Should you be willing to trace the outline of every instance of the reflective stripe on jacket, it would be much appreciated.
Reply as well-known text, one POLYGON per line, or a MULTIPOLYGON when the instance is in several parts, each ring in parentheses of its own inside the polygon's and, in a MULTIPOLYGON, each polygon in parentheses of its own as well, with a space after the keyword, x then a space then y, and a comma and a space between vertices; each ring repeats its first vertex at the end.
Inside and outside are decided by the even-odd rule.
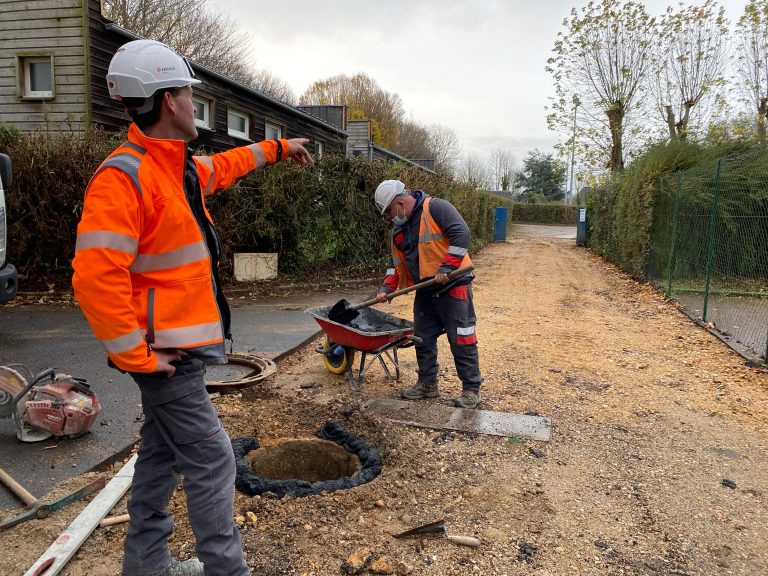
MULTIPOLYGON (((75 295, 96 336, 102 343, 113 363, 120 369, 133 372, 154 372, 158 363, 150 348, 175 348, 187 350, 211 363, 226 363, 222 319, 217 306, 210 254, 204 236, 185 195, 184 176, 187 145, 184 141, 150 138, 133 123, 128 130, 128 141, 113 152, 101 165, 87 187, 77 240, 73 281, 75 295)), ((233 149, 207 157, 194 157, 202 193, 207 195, 231 185, 240 177, 252 170, 283 159, 276 158, 278 142, 268 141, 233 149)), ((279 146, 287 152, 289 144, 284 139, 279 146)))
MULTIPOLYGON (((420 220, 418 241, 419 273, 420 278, 424 279, 435 276, 444 263, 448 263, 452 269, 471 264, 471 260, 465 248, 452 246, 441 228, 430 214, 429 209, 430 197, 426 197, 423 202, 422 212, 420 220)), ((399 283, 397 288, 401 289, 413 285, 413 280, 407 269, 405 255, 393 242, 392 247, 394 270, 397 274, 399 283)))

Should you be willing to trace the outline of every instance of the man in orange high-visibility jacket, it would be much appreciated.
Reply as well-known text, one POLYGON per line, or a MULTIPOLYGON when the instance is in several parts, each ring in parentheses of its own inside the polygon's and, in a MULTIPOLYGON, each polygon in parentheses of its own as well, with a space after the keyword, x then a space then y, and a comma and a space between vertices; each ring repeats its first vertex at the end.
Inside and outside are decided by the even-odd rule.
POLYGON ((437 338, 444 332, 448 338, 457 373, 462 383, 462 393, 454 402, 461 408, 475 408, 481 400, 480 387, 483 381, 480 371, 477 346, 476 321, 472 298, 473 272, 450 280, 447 275, 460 267, 471 264, 467 251, 470 241, 470 232, 466 223, 452 204, 445 200, 430 197, 421 190, 408 191, 400 180, 386 180, 379 185, 375 193, 375 202, 382 215, 394 224, 392 232, 392 256, 385 280, 377 295, 377 299, 382 302, 394 291, 435 277, 436 285, 416 290, 414 305, 414 334, 423 340, 415 345, 419 374, 417 383, 401 390, 401 397, 411 400, 437 397, 439 393, 437 378, 439 373, 437 338))
POLYGON ((130 522, 124 546, 123 576, 250 575, 233 518, 235 463, 232 447, 205 389, 205 363, 226 364, 224 340, 230 337, 230 313, 217 276, 221 245, 204 203, 204 196, 227 187, 249 172, 291 157, 301 165, 313 162, 302 138, 261 142, 206 157, 193 156, 188 143, 197 137, 192 85, 199 83, 187 61, 159 42, 138 39, 121 47, 111 60, 107 79, 110 95, 123 103, 133 120, 126 141, 103 162, 87 187, 78 233, 73 280, 74 293, 97 338, 102 342, 112 365, 130 374, 140 388, 144 418, 129 505, 130 522), (170 557, 167 541, 174 524, 167 506, 177 484, 177 473, 183 476, 190 524, 195 534, 197 557, 183 562, 170 557))

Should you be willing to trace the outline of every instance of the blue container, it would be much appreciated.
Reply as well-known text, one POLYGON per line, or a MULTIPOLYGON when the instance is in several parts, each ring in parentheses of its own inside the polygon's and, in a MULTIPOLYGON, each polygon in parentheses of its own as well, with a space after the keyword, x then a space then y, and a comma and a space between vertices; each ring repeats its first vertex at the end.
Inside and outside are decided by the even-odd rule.
POLYGON ((507 207, 496 207, 495 212, 494 235, 494 242, 506 242, 507 207))
POLYGON ((586 245, 587 227, 587 208, 581 208, 578 212, 577 230, 576 239, 576 246, 582 246, 586 245))

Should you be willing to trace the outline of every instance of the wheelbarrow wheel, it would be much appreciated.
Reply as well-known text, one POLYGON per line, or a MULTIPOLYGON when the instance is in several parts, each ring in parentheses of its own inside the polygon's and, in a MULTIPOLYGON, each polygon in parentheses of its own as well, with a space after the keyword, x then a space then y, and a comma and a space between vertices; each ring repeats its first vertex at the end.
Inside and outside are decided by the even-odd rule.
POLYGON ((323 358, 325 366, 329 372, 340 375, 346 373, 349 365, 354 362, 355 350, 342 346, 339 354, 339 347, 326 337, 326 341, 323 351, 323 358))

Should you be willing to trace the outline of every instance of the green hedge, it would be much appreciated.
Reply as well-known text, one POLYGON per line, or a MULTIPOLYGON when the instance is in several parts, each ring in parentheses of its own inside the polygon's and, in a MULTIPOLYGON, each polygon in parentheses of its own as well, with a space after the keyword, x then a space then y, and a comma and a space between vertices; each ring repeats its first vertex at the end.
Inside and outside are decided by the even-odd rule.
MULTIPOLYGON (((374 188, 384 179, 399 178, 410 188, 423 188, 427 193, 450 200, 465 218, 471 229, 474 252, 493 239, 494 211, 497 205, 510 203, 447 178, 439 178, 410 165, 369 162, 363 159, 327 156, 312 167, 302 168, 291 162, 283 163, 249 175, 232 188, 211 198, 208 204, 223 242, 222 269, 224 278, 231 279, 233 254, 237 252, 278 252, 280 272, 296 275, 325 271, 330 267, 341 273, 383 272, 387 257, 388 227, 376 210, 373 201, 374 188)), ((23 134, 0 125, 0 151, 10 155, 14 163, 14 182, 6 197, 9 217, 9 259, 22 273, 21 289, 39 289, 46 282, 68 283, 85 186, 98 165, 125 136, 101 131, 23 134)))
POLYGON ((576 225, 579 206, 564 205, 563 203, 549 203, 543 204, 515 203, 512 212, 512 219, 514 222, 529 223, 571 225, 576 225))
MULTIPOLYGON (((701 167, 703 174, 698 185, 687 186, 684 191, 690 201, 695 201, 698 196, 711 197, 711 170, 717 158, 749 152, 752 146, 741 141, 707 147, 694 143, 681 141, 653 147, 630 166, 626 171, 607 175, 592 191, 587 200, 588 246, 640 280, 663 273, 670 248, 662 246, 670 240, 668 225, 673 213, 675 173, 701 167)), ((748 176, 750 170, 746 167, 742 170, 733 171, 730 177, 737 181, 748 176)))

